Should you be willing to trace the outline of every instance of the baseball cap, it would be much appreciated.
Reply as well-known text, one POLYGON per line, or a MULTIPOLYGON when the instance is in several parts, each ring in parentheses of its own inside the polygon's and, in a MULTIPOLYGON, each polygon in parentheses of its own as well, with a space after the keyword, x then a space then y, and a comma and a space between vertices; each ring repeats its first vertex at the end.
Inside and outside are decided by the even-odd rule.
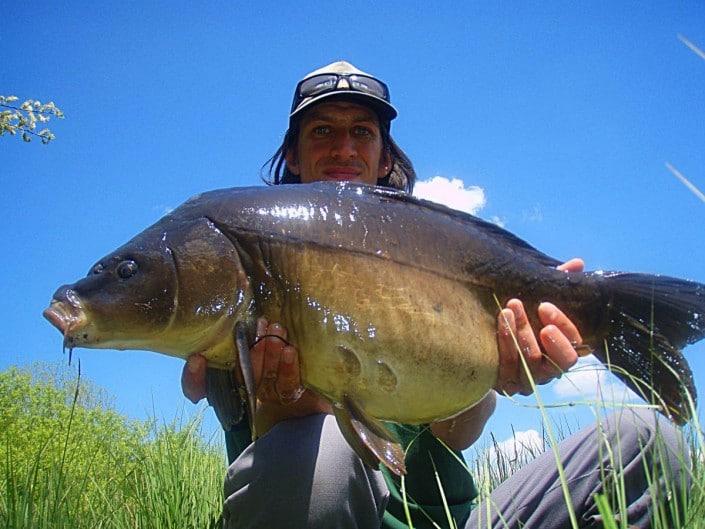
POLYGON ((376 111, 382 121, 390 121, 397 116, 397 112, 390 102, 389 90, 386 84, 372 75, 360 70, 350 63, 341 60, 313 71, 306 75, 296 86, 290 113, 290 122, 305 109, 326 99, 332 98, 350 100, 369 107, 376 111))

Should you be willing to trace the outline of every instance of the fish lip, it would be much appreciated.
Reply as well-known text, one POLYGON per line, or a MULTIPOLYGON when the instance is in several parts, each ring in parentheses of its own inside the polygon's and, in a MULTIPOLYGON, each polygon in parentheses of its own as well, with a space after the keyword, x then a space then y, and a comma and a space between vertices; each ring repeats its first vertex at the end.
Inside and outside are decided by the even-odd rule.
POLYGON ((85 313, 81 308, 69 303, 56 300, 52 300, 49 307, 43 311, 43 316, 63 334, 66 340, 69 340, 73 334, 87 325, 87 318, 85 313))

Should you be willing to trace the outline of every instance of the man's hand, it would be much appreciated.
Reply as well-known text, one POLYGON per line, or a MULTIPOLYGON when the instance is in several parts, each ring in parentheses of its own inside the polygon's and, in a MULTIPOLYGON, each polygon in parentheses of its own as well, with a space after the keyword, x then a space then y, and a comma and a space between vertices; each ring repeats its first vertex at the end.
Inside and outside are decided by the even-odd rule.
MULTIPOLYGON (((286 342, 287 332, 278 323, 270 324, 263 317, 257 320, 257 338, 255 344, 250 351, 253 368, 258 400, 262 402, 278 402, 284 404, 295 402, 303 392, 303 388, 301 384, 297 349, 286 342)), ((206 396, 206 379, 207 361, 205 357, 196 353, 188 357, 187 361, 182 373, 182 389, 184 394, 191 402, 196 403, 206 396)))
MULTIPOLYGON (((286 342, 287 331, 278 323, 269 324, 263 317, 257 320, 257 339, 250 351, 254 374, 258 405, 255 421, 258 434, 262 435, 276 423, 287 418, 300 417, 317 413, 333 413, 329 403, 317 395, 303 388, 300 376, 298 350, 286 342)), ((207 361, 201 354, 193 354, 188 358, 182 374, 182 389, 185 396, 195 403, 206 396, 206 379, 207 361)))
POLYGON ((277 323, 269 324, 265 318, 259 318, 257 322, 257 339, 250 352, 259 402, 268 402, 284 404, 289 404, 297 401, 304 392, 300 377, 298 350, 287 342, 287 330, 277 323))
POLYGON ((207 361, 205 357, 197 353, 189 356, 183 370, 181 380, 183 394, 194 404, 206 397, 206 379, 207 361))
MULTIPOLYGON (((560 376, 577 362, 578 355, 574 346, 582 344, 582 339, 578 330, 568 317, 553 304, 545 302, 538 306, 538 317, 543 326, 536 335, 531 327, 522 303, 516 299, 511 299, 498 316, 498 344, 500 355, 500 362, 498 378, 495 390, 510 395, 518 393, 525 395, 532 393, 532 388, 517 350, 517 343, 536 384, 544 384, 560 376)), ((580 272, 585 268, 582 259, 573 259, 558 267, 559 271, 580 272)))
MULTIPOLYGON (((498 380, 494 388, 497 392, 512 395, 516 393, 530 394, 532 390, 521 361, 517 353, 515 336, 536 384, 544 384, 559 376, 576 362, 578 356, 574 346, 582 343, 581 337, 576 327, 560 310, 550 303, 542 303, 538 310, 539 318, 544 327, 539 330, 537 337, 530 325, 521 301, 512 298, 498 316, 498 345, 500 360, 498 380)), ((462 450, 472 445, 480 436, 485 425, 495 408, 495 394, 491 392, 477 404, 452 419, 431 423, 432 432, 452 448, 458 450, 462 450)), ((585 268, 582 259, 572 259, 557 268, 569 272, 580 272, 585 268)))

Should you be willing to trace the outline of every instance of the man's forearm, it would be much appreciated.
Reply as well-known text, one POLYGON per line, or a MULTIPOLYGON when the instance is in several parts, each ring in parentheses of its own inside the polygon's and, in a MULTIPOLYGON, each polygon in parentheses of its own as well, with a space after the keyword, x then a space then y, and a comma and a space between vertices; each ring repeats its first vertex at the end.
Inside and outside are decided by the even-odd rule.
POLYGON ((464 450, 473 444, 480 436, 486 423, 493 413, 496 406, 496 395, 495 391, 490 391, 483 399, 474 406, 451 419, 432 423, 431 428, 432 433, 444 442, 451 448, 455 450, 464 450))

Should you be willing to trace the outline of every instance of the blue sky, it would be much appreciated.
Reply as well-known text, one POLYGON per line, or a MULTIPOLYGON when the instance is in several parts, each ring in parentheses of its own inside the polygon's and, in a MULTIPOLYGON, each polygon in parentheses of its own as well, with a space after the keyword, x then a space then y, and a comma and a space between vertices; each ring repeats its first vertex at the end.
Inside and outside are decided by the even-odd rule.
MULTIPOLYGON (((40 316, 57 286, 83 276, 91 264, 195 193, 214 188, 258 184, 260 167, 281 143, 294 84, 307 72, 342 57, 387 81, 399 113, 392 134, 414 162, 420 179, 458 179, 482 199, 477 215, 501 222, 505 227, 556 258, 584 257, 590 269, 645 271, 705 281, 704 203, 667 171, 668 161, 700 188, 705 189, 705 62, 678 39, 679 34, 705 48, 705 5, 700 2, 466 2, 386 2, 257 3, 211 2, 32 3, 5 1, 0 9, 0 94, 55 101, 67 119, 51 123, 57 139, 48 146, 0 137, 2 236, 0 367, 61 359, 61 336, 40 316)), ((153 413, 168 418, 194 407, 182 397, 179 380, 183 362, 151 353, 78 350, 84 374, 113 393, 117 409, 137 418, 153 413)), ((538 428, 538 417, 522 406, 504 400, 489 427, 501 440, 512 431, 538 428)), ((705 382, 705 344, 685 350, 702 393, 705 382)), ((545 401, 568 401, 576 398, 549 387, 544 392, 545 401)), ((591 412, 572 408, 564 412, 584 423, 591 412)))

